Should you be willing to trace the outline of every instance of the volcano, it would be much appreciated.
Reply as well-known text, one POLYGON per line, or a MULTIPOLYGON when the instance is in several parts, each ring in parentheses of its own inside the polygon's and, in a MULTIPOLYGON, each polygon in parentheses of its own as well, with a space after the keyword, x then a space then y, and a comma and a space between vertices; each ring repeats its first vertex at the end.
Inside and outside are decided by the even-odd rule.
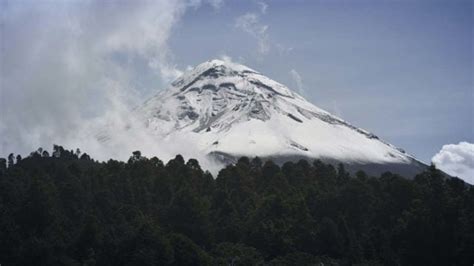
MULTIPOLYGON (((318 159, 331 163, 343 163, 349 171, 365 170, 368 174, 376 175, 388 171, 411 177, 425 169, 426 165, 404 151, 382 140, 374 134, 353 125, 312 104, 287 87, 244 65, 218 60, 212 60, 203 63, 188 71, 172 83, 170 87, 151 98, 133 112, 157 140, 171 143, 184 138, 205 156, 226 164, 235 162, 241 156, 253 157, 257 156, 263 159, 270 159, 277 163, 306 159, 311 160, 318 159)), ((186 154, 187 146, 181 153, 186 154)))

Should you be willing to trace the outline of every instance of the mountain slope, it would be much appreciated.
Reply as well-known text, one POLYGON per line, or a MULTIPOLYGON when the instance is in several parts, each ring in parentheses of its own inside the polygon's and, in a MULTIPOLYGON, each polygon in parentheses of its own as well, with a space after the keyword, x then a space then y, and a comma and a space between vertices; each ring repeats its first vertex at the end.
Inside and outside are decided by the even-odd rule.
POLYGON ((373 134, 356 127, 308 102, 302 97, 281 84, 245 66, 219 60, 213 60, 201 64, 186 73, 174 82, 170 88, 151 98, 134 111, 158 141, 167 141, 172 143, 174 139, 186 139, 196 145, 195 149, 221 161, 232 162, 238 157, 242 156, 271 158, 277 161, 289 159, 294 160, 301 158, 317 158, 332 162, 343 162, 355 169, 361 168, 374 174, 387 170, 411 175, 423 169, 424 165, 402 150, 381 140, 373 134))

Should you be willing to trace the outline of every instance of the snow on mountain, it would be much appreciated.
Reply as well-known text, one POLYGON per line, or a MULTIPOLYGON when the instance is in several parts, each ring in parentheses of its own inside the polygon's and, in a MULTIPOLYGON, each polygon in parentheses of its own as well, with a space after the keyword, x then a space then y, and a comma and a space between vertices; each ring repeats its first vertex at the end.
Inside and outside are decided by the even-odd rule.
MULTIPOLYGON (((212 59, 197 66, 174 81, 169 89, 163 91, 150 99, 134 111, 158 142, 178 143, 182 138, 195 145, 195 149, 207 155, 222 159, 244 156, 252 157, 256 156, 273 158, 282 157, 316 158, 340 161, 351 164, 382 164, 410 165, 417 161, 403 151, 381 140, 373 134, 356 127, 337 117, 315 106, 285 86, 248 67, 239 64, 212 59)), ((182 150, 183 155, 192 147, 187 147, 182 150)))

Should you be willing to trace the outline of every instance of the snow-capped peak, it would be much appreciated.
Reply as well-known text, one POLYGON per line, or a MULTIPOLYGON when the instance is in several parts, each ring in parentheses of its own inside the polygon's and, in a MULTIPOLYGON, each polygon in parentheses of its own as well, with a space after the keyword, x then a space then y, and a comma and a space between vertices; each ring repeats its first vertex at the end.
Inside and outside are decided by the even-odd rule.
POLYGON ((268 78, 256 71, 243 65, 223 60, 214 59, 200 64, 191 70, 185 73, 179 78, 172 83, 172 86, 183 91, 193 87, 203 81, 219 89, 227 86, 215 86, 226 83, 233 83, 246 82, 239 87, 242 90, 246 90, 257 91, 257 88, 264 90, 269 90, 273 93, 277 93, 289 97, 295 97, 294 93, 283 85, 268 78), (225 80, 230 82, 222 82, 225 80))
MULTIPOLYGON (((172 83, 171 87, 145 102, 145 104, 134 111, 141 118, 150 132, 156 136, 156 140, 172 143, 184 138, 195 145, 194 150, 199 150, 202 154, 232 157, 244 156, 279 157, 301 157, 326 159, 363 164, 376 163, 410 164, 415 160, 403 151, 381 140, 373 134, 352 125, 315 106, 282 84, 277 82, 246 66, 227 61, 214 59, 203 63, 186 72, 172 83)), ((179 153, 186 154, 187 146, 179 153)))

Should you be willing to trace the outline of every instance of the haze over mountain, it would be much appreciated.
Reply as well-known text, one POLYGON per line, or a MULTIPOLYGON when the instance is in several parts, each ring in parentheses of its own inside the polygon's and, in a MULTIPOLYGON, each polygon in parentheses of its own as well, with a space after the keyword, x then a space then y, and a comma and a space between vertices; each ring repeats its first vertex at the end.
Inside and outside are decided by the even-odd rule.
MULTIPOLYGON (((203 63, 188 71, 172 83, 171 87, 154 96, 134 111, 134 115, 153 137, 159 146, 169 146, 174 144, 179 147, 178 152, 186 156, 191 151, 195 152, 191 156, 200 155, 221 164, 233 163, 241 156, 268 158, 281 163, 287 160, 310 159, 320 159, 324 161, 335 163, 341 162, 348 165, 351 171, 362 169, 372 174, 377 174, 390 170, 410 177, 424 169, 425 165, 403 150, 383 141, 373 134, 355 126, 315 106, 287 87, 246 66, 223 60, 212 60, 203 63), (186 140, 188 145, 179 145, 182 140, 186 140)), ((106 129, 98 135, 102 141, 107 142, 110 138, 111 129, 106 129)))

